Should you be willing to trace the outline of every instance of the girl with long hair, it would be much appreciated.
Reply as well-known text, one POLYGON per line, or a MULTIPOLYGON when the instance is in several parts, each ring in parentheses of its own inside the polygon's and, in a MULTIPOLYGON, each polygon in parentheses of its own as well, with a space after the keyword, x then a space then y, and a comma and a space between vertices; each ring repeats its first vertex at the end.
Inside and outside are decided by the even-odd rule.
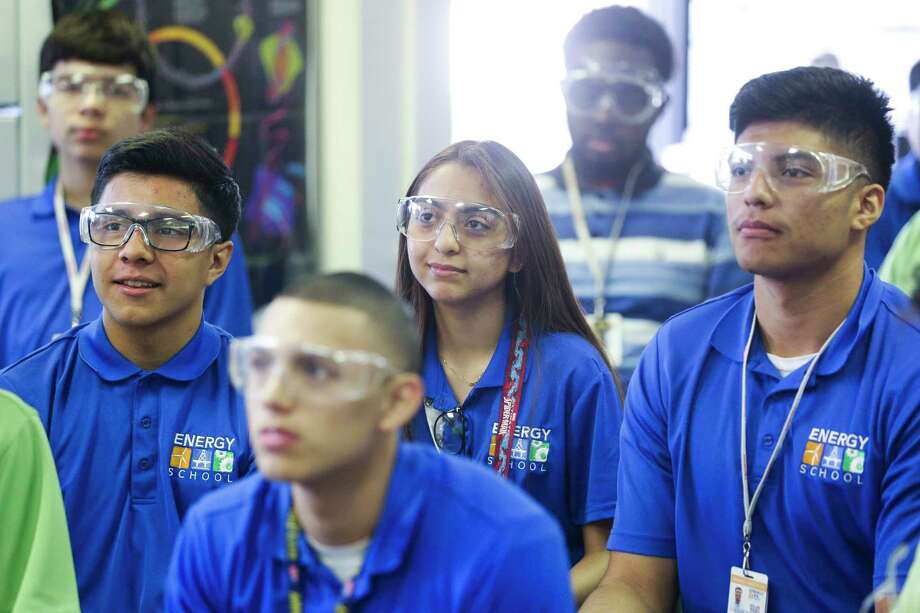
POLYGON ((524 488, 557 519, 565 535, 572 564, 573 588, 580 602, 597 584, 607 565, 606 543, 615 509, 619 426, 623 410, 618 377, 580 309, 568 281, 559 247, 538 188, 525 166, 510 150, 495 142, 462 141, 448 147, 423 166, 397 207, 399 233, 396 292, 414 307, 423 343, 423 376, 427 390, 424 404, 406 434, 414 440, 433 443, 442 451, 466 456, 524 488))

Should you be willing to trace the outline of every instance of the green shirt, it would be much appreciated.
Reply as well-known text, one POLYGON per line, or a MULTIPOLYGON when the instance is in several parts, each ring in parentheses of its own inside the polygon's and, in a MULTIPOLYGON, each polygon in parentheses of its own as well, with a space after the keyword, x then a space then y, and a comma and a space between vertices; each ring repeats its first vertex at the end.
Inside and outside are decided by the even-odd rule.
POLYGON ((0 505, 0 611, 25 612, 41 611, 50 613, 79 611, 79 603, 65 513, 54 461, 42 426, 34 410, 10 393, 0 390, 0 505))
POLYGON ((920 280, 920 213, 916 213, 901 230, 880 269, 879 274, 881 279, 898 287, 908 295, 912 297, 916 294, 920 280))
POLYGON ((894 613, 908 613, 920 611, 920 556, 915 552, 914 562, 911 567, 907 578, 898 598, 894 613))

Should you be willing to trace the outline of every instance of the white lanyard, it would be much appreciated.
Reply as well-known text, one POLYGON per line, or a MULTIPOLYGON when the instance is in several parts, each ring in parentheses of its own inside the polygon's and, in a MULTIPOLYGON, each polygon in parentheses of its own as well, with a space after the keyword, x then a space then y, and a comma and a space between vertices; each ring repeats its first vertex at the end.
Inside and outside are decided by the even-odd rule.
POLYGON ((71 325, 75 326, 79 324, 81 318, 83 305, 83 296, 90 274, 90 258, 88 252, 84 254, 78 269, 66 214, 61 181, 57 179, 54 192, 53 203, 61 249, 67 272, 70 296, 71 325))
POLYGON ((570 155, 564 159, 561 169, 568 197, 572 207, 575 232, 584 251, 588 266, 594 279, 594 306, 593 317, 595 326, 601 328, 605 317, 606 299, 605 295, 607 278, 616 253, 616 249, 632 199, 640 171, 645 167, 644 158, 635 164, 630 170, 625 181, 620 205, 609 236, 609 248, 603 270, 594 253, 591 235, 588 227, 574 165, 570 155))
POLYGON ((743 355, 741 381, 741 465, 745 518, 743 526, 743 570, 750 570, 749 562, 751 546, 752 520, 756 506, 770 472, 791 427, 792 419, 799 405, 808 382, 822 354, 845 322, 845 318, 825 341, 810 363, 800 384, 778 439, 762 476, 752 498, 749 494, 746 437, 746 375, 749 353, 756 328, 757 319, 755 309, 750 331, 743 355))

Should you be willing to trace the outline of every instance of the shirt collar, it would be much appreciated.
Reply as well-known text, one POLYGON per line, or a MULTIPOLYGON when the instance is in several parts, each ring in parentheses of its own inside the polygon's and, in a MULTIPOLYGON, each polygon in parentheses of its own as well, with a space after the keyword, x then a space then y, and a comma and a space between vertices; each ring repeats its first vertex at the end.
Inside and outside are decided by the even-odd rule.
MULTIPOLYGON (((383 509, 374 532, 359 574, 355 579, 352 598, 362 598, 370 589, 373 576, 391 572, 398 568, 405 557, 408 548, 414 537, 425 498, 425 488, 421 487, 426 467, 410 454, 406 453, 404 446, 399 444, 383 509)), ((291 504, 291 489, 289 483, 281 490, 274 516, 275 527, 272 531, 272 555, 276 559, 288 562, 286 523, 291 504)), ((316 553, 307 545, 303 536, 299 534, 298 543, 300 561, 308 572, 315 572, 320 563, 316 553)))
POLYGON ((52 217, 54 213, 53 203, 54 199, 54 193, 57 179, 52 179, 45 187, 40 196, 32 199, 31 210, 33 217, 52 217))
MULTIPOLYGON (((845 322, 822 356, 815 370, 821 376, 831 375, 843 367, 856 345, 872 324, 880 304, 883 287, 875 272, 864 264, 864 273, 860 290, 848 314, 845 322)), ((740 293, 740 297, 725 313, 716 325, 710 340, 713 347, 734 362, 741 363, 753 316, 754 301, 752 284, 740 293)), ((775 369, 769 367, 760 334, 756 333, 752 344, 749 360, 752 369, 775 374, 775 369)))
MULTIPOLYGON (((78 333, 78 344, 80 357, 104 380, 112 382, 122 380, 145 371, 127 359, 112 344, 106 336, 101 316, 95 320, 85 325, 78 333)), ((212 326, 206 325, 202 320, 194 336, 183 348, 165 363, 151 372, 176 381, 191 381, 200 377, 219 355, 221 348, 220 334, 212 326)))

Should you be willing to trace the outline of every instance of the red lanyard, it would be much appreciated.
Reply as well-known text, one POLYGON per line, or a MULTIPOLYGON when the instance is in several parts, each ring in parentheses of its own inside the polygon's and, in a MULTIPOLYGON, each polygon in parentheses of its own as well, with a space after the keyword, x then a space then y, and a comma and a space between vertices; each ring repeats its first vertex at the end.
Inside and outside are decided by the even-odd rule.
POLYGON ((511 464, 511 449, 518 418, 526 369, 526 360, 529 346, 528 327, 526 322, 522 317, 516 324, 512 332, 512 341, 507 362, 505 378, 503 386, 501 412, 497 437, 496 441, 498 461, 494 464, 496 472, 504 478, 508 477, 511 464))

